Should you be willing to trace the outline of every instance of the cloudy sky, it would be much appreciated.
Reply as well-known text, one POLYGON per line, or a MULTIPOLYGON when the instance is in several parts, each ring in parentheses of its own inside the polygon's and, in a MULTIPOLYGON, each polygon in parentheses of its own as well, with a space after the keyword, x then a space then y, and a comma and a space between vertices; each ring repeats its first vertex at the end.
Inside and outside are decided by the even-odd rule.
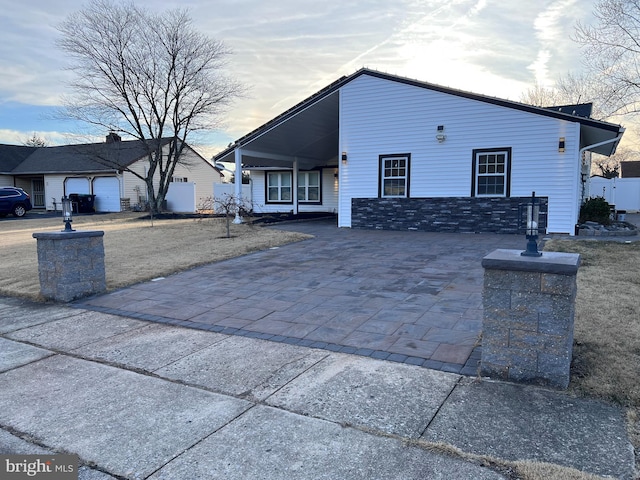
MULTIPOLYGON (((473 92, 515 100, 536 82, 551 87, 556 77, 581 69, 579 47, 570 39, 576 21, 591 22, 594 0, 363 0, 353 2, 342 0, 183 0, 136 0, 139 6, 159 11, 180 7, 188 9, 198 30, 223 42, 234 51, 229 67, 230 73, 249 86, 249 95, 237 102, 229 113, 224 129, 209 136, 198 149, 207 156, 339 78, 364 67, 473 92)), ((78 130, 73 125, 50 118, 70 79, 65 54, 56 48, 57 26, 68 14, 81 8, 84 2, 73 0, 0 0, 0 143, 21 144, 35 132, 53 145, 71 142, 68 133, 78 130)))

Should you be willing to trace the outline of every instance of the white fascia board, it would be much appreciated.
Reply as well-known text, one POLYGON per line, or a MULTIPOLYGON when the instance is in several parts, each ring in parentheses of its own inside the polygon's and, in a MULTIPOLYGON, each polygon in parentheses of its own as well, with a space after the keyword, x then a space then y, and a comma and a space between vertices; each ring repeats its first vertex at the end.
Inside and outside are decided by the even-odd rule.
POLYGON ((308 159, 304 157, 299 157, 287 155, 270 153, 263 152, 241 148, 241 152, 243 156, 252 157, 261 159, 274 160, 278 160, 285 161, 293 163, 296 159, 299 161, 313 161, 312 159, 308 159))

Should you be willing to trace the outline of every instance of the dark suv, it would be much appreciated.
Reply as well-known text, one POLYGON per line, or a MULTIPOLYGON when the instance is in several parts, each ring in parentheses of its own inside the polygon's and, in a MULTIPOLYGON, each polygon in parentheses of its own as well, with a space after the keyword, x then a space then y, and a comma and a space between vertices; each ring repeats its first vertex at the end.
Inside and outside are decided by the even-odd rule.
POLYGON ((32 209, 32 204, 29 196, 23 189, 16 187, 0 187, 0 217, 4 217, 11 212, 15 217, 23 217, 26 213, 28 211, 32 209))

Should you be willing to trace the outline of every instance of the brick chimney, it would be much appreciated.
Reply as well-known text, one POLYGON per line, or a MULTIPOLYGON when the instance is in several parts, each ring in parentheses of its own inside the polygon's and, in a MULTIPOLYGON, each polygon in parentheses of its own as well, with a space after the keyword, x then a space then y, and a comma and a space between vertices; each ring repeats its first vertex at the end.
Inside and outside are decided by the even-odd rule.
POLYGON ((114 143, 119 142, 121 141, 121 137, 117 134, 114 132, 110 132, 106 137, 106 143, 114 143))

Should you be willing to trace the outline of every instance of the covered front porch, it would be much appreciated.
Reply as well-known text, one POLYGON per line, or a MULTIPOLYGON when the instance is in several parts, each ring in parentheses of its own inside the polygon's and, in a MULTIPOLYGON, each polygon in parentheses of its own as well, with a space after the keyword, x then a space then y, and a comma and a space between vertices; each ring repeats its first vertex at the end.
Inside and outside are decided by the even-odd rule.
POLYGON ((337 212, 339 201, 339 192, 341 147, 339 121, 340 86, 342 79, 305 100, 259 128, 239 139, 214 158, 215 163, 234 163, 236 172, 250 171, 250 184, 242 184, 240 175, 235 176, 235 196, 244 200, 250 198, 253 211, 257 213, 280 213, 337 212))

